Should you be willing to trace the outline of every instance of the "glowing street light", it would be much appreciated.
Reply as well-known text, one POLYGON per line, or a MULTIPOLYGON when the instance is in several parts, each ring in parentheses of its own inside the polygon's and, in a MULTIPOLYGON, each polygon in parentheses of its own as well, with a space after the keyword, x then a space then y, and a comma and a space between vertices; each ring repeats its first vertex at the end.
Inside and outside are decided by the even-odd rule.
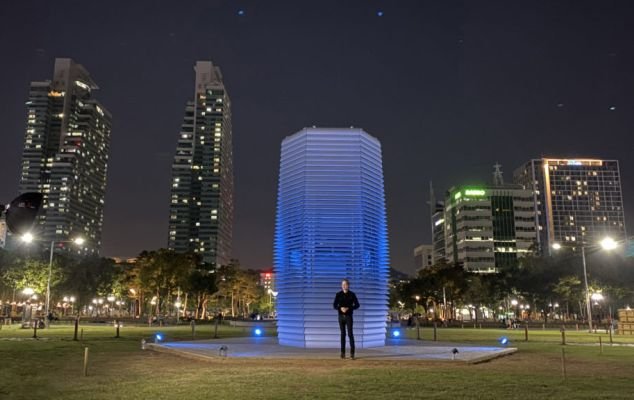
MULTIPOLYGON (((587 268, 585 252, 585 244, 582 240, 581 245, 581 249, 582 261, 584 280, 585 289, 586 305, 589 330, 591 333, 593 329, 592 322, 592 315, 591 298, 589 290, 587 275, 587 268)), ((616 249, 618 246, 617 242, 613 238, 607 237, 599 242, 601 248, 608 251, 616 249)), ((562 245, 558 243, 554 243, 552 246, 553 250, 558 250, 562 248, 562 245)))
POLYGON ((605 237, 600 243, 601 247, 605 250, 609 250, 608 251, 616 249, 618 246, 617 242, 612 238, 610 237, 605 237))
POLYGON ((24 289, 23 289, 22 293, 28 296, 30 296, 34 294, 35 293, 34 289, 30 288, 26 288, 24 289))
MULTIPOLYGON (((85 243, 85 239, 81 237, 77 237, 70 240, 62 241, 51 240, 50 245, 50 251, 49 264, 46 296, 45 323, 48 328, 50 322, 49 318, 50 306, 50 289, 52 274, 52 269, 54 249, 55 243, 73 243, 79 246, 83 245, 85 243)), ((33 234, 28 232, 21 236, 22 241, 28 244, 36 240, 33 234)))
POLYGON ((602 301, 604 298, 605 297, 601 294, 602 293, 596 292, 591 295, 591 299, 595 301, 602 301))

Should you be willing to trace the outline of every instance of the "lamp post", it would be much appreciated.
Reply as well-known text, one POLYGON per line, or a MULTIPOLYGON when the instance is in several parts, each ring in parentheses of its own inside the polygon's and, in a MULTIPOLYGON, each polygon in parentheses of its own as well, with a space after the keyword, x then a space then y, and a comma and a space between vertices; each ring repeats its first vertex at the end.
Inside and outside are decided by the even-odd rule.
MULTIPOLYGON (((591 302, 590 296, 587 275, 587 267, 585 249, 585 244, 582 240, 581 245, 581 249, 583 272, 584 277, 585 293, 586 307, 589 331, 590 333, 593 331, 591 302)), ((605 237, 600 243, 601 248, 608 251, 616 249, 618 246, 617 242, 613 239, 609 237, 605 237)), ((562 247, 562 245, 558 243, 554 243, 551 247, 555 250, 560 250, 562 247)))
POLYGON ((108 296, 107 299, 110 303, 110 305, 109 312, 111 318, 113 314, 114 303, 115 299, 116 299, 114 295, 113 296, 112 294, 108 296))
MULTIPOLYGON (((79 246, 83 245, 85 242, 84 238, 78 237, 71 240, 61 241, 52 240, 50 243, 50 250, 49 263, 47 283, 46 300, 45 307, 45 324, 48 329, 49 326, 50 296, 50 288, 52 273, 52 269, 54 250, 55 243, 73 243, 79 246)), ((31 233, 27 233, 22 236, 22 240, 26 243, 32 243, 35 239, 31 233)))
MULTIPOLYGON (((592 293, 590 297, 591 300, 594 301, 594 305, 599 305, 599 301, 600 301, 604 300, 604 296, 599 292, 594 292, 596 293, 592 293)), ((601 319, 599 314, 599 316, 599 323, 601 319)))

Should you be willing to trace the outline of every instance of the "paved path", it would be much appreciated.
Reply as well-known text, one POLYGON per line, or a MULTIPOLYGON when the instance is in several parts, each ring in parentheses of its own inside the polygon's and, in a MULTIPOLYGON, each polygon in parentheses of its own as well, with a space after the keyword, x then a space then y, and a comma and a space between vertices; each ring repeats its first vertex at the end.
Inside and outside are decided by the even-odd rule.
MULTIPOLYGON (((269 337, 255 338, 238 338, 174 342, 148 345, 148 349, 202 359, 215 359, 221 357, 220 352, 221 346, 227 346, 227 357, 234 358, 285 359, 339 359, 339 349, 311 349, 282 346, 277 343, 277 338, 269 337)), ((356 357, 361 360, 409 360, 440 361, 456 361, 470 363, 484 362, 489 360, 516 352, 517 348, 492 347, 465 345, 454 343, 445 343, 401 339, 397 340, 388 340, 385 347, 358 349, 356 357), (458 350, 454 360, 453 349, 458 350)))

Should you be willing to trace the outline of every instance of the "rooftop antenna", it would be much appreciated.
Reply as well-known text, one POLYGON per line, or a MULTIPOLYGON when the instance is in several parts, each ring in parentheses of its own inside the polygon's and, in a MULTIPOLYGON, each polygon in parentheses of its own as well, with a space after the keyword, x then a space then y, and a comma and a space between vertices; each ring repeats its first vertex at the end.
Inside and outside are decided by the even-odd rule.
POLYGON ((501 166, 497 161, 494 167, 495 169, 493 173, 493 182, 495 186, 502 186, 504 185, 503 174, 501 170, 501 166))

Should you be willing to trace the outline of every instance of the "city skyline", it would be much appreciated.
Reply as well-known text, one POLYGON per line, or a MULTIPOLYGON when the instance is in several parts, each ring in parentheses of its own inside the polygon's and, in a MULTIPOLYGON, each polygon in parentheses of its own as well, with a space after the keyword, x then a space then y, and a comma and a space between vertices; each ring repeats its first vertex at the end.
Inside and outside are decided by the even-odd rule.
POLYGON ((100 98, 115 115, 105 214, 103 254, 107 256, 133 256, 142 250, 165 246, 165 226, 170 186, 169 171, 184 102, 191 97, 191 66, 198 59, 210 59, 221 66, 234 103, 236 194, 235 256, 247 267, 260 268, 271 265, 276 183, 277 142, 304 126, 362 126, 383 142, 388 216, 393 267, 412 262, 411 248, 431 241, 427 205, 429 179, 441 194, 455 183, 483 183, 492 163, 499 160, 508 175, 527 160, 547 155, 559 158, 585 157, 620 160, 627 227, 632 227, 634 165, 628 161, 632 117, 634 82, 629 72, 634 66, 634 56, 626 40, 632 28, 622 23, 633 13, 627 7, 556 5, 424 5, 404 1, 400 7, 362 3, 298 6, 282 2, 265 7, 246 2, 241 16, 233 6, 192 4, 155 9, 153 18, 144 18, 144 6, 132 5, 124 16, 112 9, 103 13, 100 25, 81 18, 88 6, 46 5, 40 15, 36 1, 12 5, 2 19, 2 52, 13 55, 12 62, 1 65, 4 91, 0 116, 4 122, 0 196, 7 201, 17 195, 21 145, 29 82, 47 78, 53 58, 68 56, 85 65, 101 83, 100 98), (54 20, 45 18, 53 9, 76 21, 83 40, 75 41, 75 30, 53 30, 54 20), (184 26, 168 22, 180 18, 193 22, 184 26), (197 11, 209 16, 213 23, 195 17, 197 11), (600 12, 602 19, 585 22, 600 12))

